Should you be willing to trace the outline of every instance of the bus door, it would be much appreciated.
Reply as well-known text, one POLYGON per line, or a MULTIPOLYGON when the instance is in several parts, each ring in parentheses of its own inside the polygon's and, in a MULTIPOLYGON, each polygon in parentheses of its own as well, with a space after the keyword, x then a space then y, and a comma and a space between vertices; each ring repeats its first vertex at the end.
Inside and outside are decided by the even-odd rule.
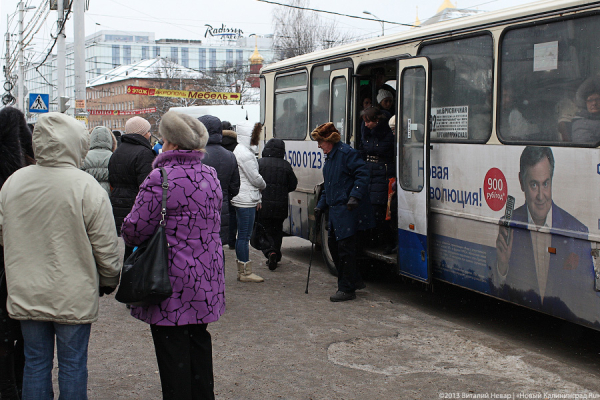
POLYGON ((342 142, 347 143, 348 121, 348 113, 349 85, 351 74, 350 68, 346 68, 333 71, 330 75, 330 112, 329 119, 340 133, 342 142))
POLYGON ((429 193, 429 159, 430 81, 430 60, 425 57, 398 60, 398 79, 396 124, 397 138, 397 170, 398 220, 398 273, 427 283, 431 280, 428 231, 429 193))

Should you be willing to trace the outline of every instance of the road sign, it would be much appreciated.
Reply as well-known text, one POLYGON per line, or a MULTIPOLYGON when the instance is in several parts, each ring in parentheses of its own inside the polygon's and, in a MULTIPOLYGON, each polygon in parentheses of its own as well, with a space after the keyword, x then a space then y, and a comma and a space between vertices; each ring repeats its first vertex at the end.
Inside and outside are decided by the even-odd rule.
POLYGON ((38 113, 45 113, 49 112, 49 94, 45 94, 29 93, 29 112, 38 113))

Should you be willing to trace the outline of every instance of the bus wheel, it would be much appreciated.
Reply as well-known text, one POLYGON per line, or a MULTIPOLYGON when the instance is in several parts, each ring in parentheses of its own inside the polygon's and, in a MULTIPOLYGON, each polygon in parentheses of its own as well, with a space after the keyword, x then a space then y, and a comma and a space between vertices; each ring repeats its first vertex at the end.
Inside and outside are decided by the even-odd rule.
POLYGON ((333 258, 330 251, 328 240, 329 234, 328 215, 328 211, 321 214, 320 229, 320 245, 323 258, 327 267, 332 275, 337 276, 337 270, 334 263, 333 258))

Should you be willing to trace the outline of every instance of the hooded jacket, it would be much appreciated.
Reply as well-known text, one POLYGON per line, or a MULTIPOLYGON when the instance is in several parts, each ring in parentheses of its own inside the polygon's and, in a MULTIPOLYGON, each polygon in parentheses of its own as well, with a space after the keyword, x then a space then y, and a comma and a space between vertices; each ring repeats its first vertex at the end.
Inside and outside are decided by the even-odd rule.
POLYGON ((9 177, 0 191, 0 240, 4 245, 8 295, 7 307, 11 317, 20 320, 50 321, 65 324, 85 324, 97 321, 99 286, 117 287, 121 266, 117 238, 108 195, 93 177, 80 169, 89 147, 89 135, 83 126, 73 118, 59 113, 48 113, 38 119, 33 135, 33 147, 37 164, 22 168, 9 177))
POLYGON ((223 203, 221 213, 221 229, 220 236, 223 243, 227 243, 229 236, 229 200, 238 194, 240 186, 240 177, 235 156, 221 145, 223 136, 221 122, 219 118, 208 115, 197 118, 203 123, 207 130, 209 135, 208 141, 205 149, 206 153, 203 159, 203 163, 214 168, 217 172, 218 178, 221 184, 223 199, 223 203))
POLYGON ((113 136, 111 132, 108 128, 101 126, 94 128, 90 136, 90 150, 87 154, 82 169, 92 175, 110 195, 110 189, 108 165, 112 155, 113 141, 113 136))
POLYGON ((288 216, 289 202, 288 197, 288 193, 295 190, 298 182, 290 163, 284 159, 285 153, 285 144, 281 139, 273 138, 268 141, 265 146, 262 153, 262 158, 258 161, 260 174, 266 182, 266 187, 262 194, 262 201, 261 218, 284 219, 288 216))
POLYGON ((253 151, 251 149, 251 141, 253 133, 252 125, 244 122, 237 125, 237 136, 238 144, 233 153, 236 157, 240 178, 240 189, 238 195, 232 198, 231 202, 235 207, 244 208, 249 208, 254 207, 261 202, 261 190, 265 189, 266 183, 259 173, 258 163, 253 151))
POLYGON ((222 146, 229 151, 233 152, 238 143, 237 142, 237 134, 235 131, 231 130, 223 130, 222 133, 222 146))
POLYGON ((121 136, 121 143, 111 157, 108 165, 109 173, 109 182, 113 189, 111 193, 110 198, 113 209, 116 227, 119 233, 124 219, 130 211, 133 205, 141 184, 145 179, 152 169, 152 164, 155 154, 151 147, 150 142, 142 136, 137 134, 126 134, 121 136))

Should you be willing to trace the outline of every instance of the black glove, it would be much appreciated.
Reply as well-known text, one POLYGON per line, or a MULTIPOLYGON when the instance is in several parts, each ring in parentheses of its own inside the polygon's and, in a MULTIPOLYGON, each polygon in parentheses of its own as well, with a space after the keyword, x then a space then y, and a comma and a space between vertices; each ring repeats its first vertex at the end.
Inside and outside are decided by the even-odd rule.
POLYGON ((346 206, 348 211, 351 211, 357 208, 359 204, 359 200, 354 197, 350 197, 348 201, 346 206))
POLYGON ((99 289, 99 296, 101 297, 105 294, 109 295, 110 294, 113 292, 114 292, 115 288, 114 287, 100 286, 99 289))
POLYGON ((322 214, 322 210, 320 208, 316 207, 315 209, 314 207, 314 212, 315 220, 319 222, 322 214))

